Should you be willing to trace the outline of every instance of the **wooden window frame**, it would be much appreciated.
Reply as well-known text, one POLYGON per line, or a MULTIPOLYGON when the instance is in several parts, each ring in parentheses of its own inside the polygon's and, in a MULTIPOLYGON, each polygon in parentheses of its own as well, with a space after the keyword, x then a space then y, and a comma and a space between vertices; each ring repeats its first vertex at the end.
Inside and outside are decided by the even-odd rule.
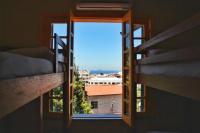
MULTIPOLYGON (((137 17, 135 22, 134 20, 134 25, 142 25, 143 27, 143 33, 142 37, 138 37, 134 38, 133 36, 133 40, 136 39, 141 39, 142 43, 138 46, 143 45, 144 41, 145 42, 151 38, 151 33, 152 29, 151 24, 151 20, 148 18, 143 19, 139 18, 137 20, 137 17)), ((144 111, 140 112, 137 112, 137 104, 135 108, 136 110, 136 116, 143 117, 147 115, 148 113, 148 107, 147 109, 148 102, 147 97, 148 93, 147 92, 147 88, 145 84, 139 83, 141 82, 136 80, 136 88, 137 86, 137 84, 141 84, 141 86, 144 90, 144 96, 142 97, 137 97, 137 94, 136 97, 136 101, 137 103, 137 99, 143 99, 145 101, 144 104, 144 111)), ((148 53, 144 52, 139 54, 141 54, 141 59, 137 59, 137 54, 139 53, 135 53, 135 57, 136 63, 137 64, 139 63, 137 62, 143 58, 148 56, 148 53)), ((136 95, 137 93, 137 88, 136 89, 136 95)), ((134 29, 133 29, 134 31, 133 32, 136 30, 134 29)), ((139 77, 136 78, 139 79, 139 77)), ((136 48, 135 46, 134 49, 136 48)))
MULTIPOLYGON (((45 14, 41 19, 42 27, 40 37, 40 45, 44 47, 46 47, 52 49, 52 38, 54 37, 52 33, 53 29, 52 24, 55 23, 63 23, 67 24, 66 34, 67 32, 68 34, 68 18, 66 14, 45 14)), ((63 112, 51 112, 50 109, 50 93, 52 93, 52 91, 50 92, 46 92, 48 93, 44 94, 44 105, 43 103, 44 111, 44 117, 49 118, 57 119, 61 119, 63 116, 63 112)), ((63 88, 63 92, 65 85, 64 84, 60 86, 64 87, 63 88)), ((67 36, 63 36, 67 39, 69 37, 67 36)), ((63 99, 63 103, 64 105, 64 101, 63 99)), ((69 43, 68 40, 67 43, 69 43)), ((63 96, 64 98, 64 93, 63 96)), ((63 109, 64 111, 64 106, 63 109)))
MULTIPOLYGON (((50 108, 51 104, 51 100, 55 99, 59 100, 63 99, 63 96, 59 97, 54 97, 53 94, 54 89, 58 88, 57 87, 55 88, 48 93, 48 99, 49 103, 48 101, 49 105, 48 103, 49 109, 48 107, 48 112, 52 114, 56 113, 57 114, 63 114, 63 111, 57 112, 50 111, 52 110, 50 108)), ((62 88, 62 93, 63 91, 63 86, 57 86, 62 88)))
MULTIPOLYGON (((137 107, 136 107, 136 113, 138 113, 138 114, 142 114, 147 112, 147 93, 146 93, 146 86, 142 84, 139 83, 141 85, 141 89, 143 89, 144 90, 144 96, 137 96, 137 94, 136 94, 136 102, 138 99, 144 100, 145 102, 144 102, 144 111, 141 111, 141 112, 137 112, 137 107)), ((137 91, 137 90, 136 91, 137 91)), ((137 92, 136 93, 137 93, 137 92)))
MULTIPOLYGON (((60 15, 53 15, 55 16, 50 15, 50 17, 44 17, 49 19, 45 19, 45 26, 42 33, 46 35, 42 37, 41 41, 43 45, 41 46, 45 46, 49 47, 50 42, 49 41, 52 37, 51 30, 52 29, 48 28, 52 26, 49 24, 56 23, 62 23, 71 24, 71 21, 78 22, 114 22, 112 23, 119 22, 123 22, 123 17, 114 18, 110 17, 111 18, 87 17, 76 17, 72 16, 72 18, 70 13, 69 12, 70 17, 67 17, 66 14, 60 15)), ((149 25, 148 28, 145 27, 145 37, 140 38, 148 40, 149 39, 151 35, 149 31, 150 31, 149 25)), ((133 100, 131 103, 131 108, 135 109, 134 111, 131 111, 131 113, 134 113, 136 110, 136 107, 133 101, 136 100, 135 94, 129 98, 133 100)), ((71 116, 69 115, 71 114, 55 113, 55 112, 53 113, 48 111, 48 114, 52 116, 60 116, 58 117, 65 115, 63 116, 71 116), (62 115, 60 114, 64 114, 62 115)), ((69 39, 67 42, 68 44, 72 42, 69 41, 72 41, 73 35, 69 34, 65 37, 69 39)), ((134 21, 135 24, 139 24, 144 23, 144 21, 139 21, 141 20, 136 18, 134 21)), ((68 105, 70 103, 65 103, 68 104, 65 106, 68 106, 67 108, 68 112, 67 113, 71 112, 70 111, 70 105, 69 107, 68 105)), ((70 32, 70 27, 72 27, 68 25, 67 28, 67 32, 70 32)), ((132 120, 129 125, 130 126, 134 125, 133 124, 132 120)), ((67 118, 67 121, 71 121, 71 118, 67 118)), ((133 70, 132 70, 128 73, 132 73, 133 70)), ((67 99, 68 102, 70 102, 70 99, 67 99)), ((70 87, 70 83, 68 84, 69 86, 67 87, 70 87)), ((145 22, 145 25, 149 23, 147 23, 145 22)), ((133 83, 131 84, 134 84, 134 81, 132 81, 133 83)), ((65 95, 69 95, 71 94, 67 94, 65 95)), ((70 68, 72 67, 70 66, 69 66, 70 68)), ((67 73, 70 74, 70 72, 67 73)), ((70 79, 69 82, 71 82, 70 79)), ((134 47, 133 50, 134 52, 134 47)), ((131 19, 133 19, 132 17, 131 19)), ((132 32, 131 34, 133 34, 132 32)), ((133 37, 132 39, 134 39, 133 37)), ((134 63, 133 65, 135 65, 134 63)), ((124 69, 126 69, 125 67, 124 69)), ((65 84, 64 86, 66 86, 65 84)), ((135 88, 134 90, 136 90, 135 88)), ((71 93, 70 91, 69 93, 71 93)), ((145 105, 147 105, 146 103, 145 105)), ((71 49, 70 50, 71 52, 71 49)), ((146 90, 145 91, 146 93, 146 90)), ((147 102, 147 99, 146 100, 147 102)))

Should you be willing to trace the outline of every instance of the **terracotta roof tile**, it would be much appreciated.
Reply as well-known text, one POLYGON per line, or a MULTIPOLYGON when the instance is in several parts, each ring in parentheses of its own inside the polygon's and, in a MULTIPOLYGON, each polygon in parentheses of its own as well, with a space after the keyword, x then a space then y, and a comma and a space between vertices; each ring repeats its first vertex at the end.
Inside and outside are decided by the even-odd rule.
POLYGON ((105 95, 111 95, 122 94, 122 85, 86 85, 85 87, 85 91, 86 91, 88 96, 92 96, 105 95))

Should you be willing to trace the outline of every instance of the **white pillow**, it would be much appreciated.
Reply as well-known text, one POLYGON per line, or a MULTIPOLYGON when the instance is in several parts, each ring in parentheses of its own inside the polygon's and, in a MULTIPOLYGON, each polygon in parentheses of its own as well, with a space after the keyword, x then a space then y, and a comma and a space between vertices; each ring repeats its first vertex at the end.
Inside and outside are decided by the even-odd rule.
POLYGON ((31 57, 36 58, 41 58, 46 59, 52 61, 54 60, 54 57, 53 52, 48 49, 49 48, 43 47, 37 47, 35 48, 22 48, 11 50, 5 51, 8 52, 18 54, 31 57))

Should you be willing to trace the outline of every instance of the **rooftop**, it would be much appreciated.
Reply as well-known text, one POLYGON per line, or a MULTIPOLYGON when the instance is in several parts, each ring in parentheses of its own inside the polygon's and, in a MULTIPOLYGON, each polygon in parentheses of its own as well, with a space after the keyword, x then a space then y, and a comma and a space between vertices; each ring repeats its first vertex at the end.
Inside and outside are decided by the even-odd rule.
POLYGON ((90 79, 87 81, 92 82, 121 82, 122 80, 122 78, 112 77, 106 77, 98 78, 100 77, 95 77, 90 79))
POLYGON ((122 85, 100 85, 102 86, 98 85, 86 85, 85 88, 86 91, 88 96, 96 96, 111 95, 121 95, 122 93, 122 85))

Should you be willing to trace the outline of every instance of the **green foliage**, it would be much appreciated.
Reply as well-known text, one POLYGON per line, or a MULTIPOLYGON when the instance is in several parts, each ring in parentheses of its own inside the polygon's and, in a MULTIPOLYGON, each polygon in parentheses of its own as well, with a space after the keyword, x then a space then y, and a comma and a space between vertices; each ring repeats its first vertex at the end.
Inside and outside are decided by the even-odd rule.
POLYGON ((51 98, 50 102, 51 102, 50 106, 50 110, 53 112, 62 112, 63 110, 63 98, 62 100, 63 94, 63 88, 62 87, 58 87, 54 89, 53 89, 51 93, 52 100, 51 98), (58 98, 59 97, 61 98, 58 98))
POLYGON ((62 112, 63 110, 63 100, 61 99, 52 99, 52 103, 53 103, 51 111, 54 112, 62 112))
POLYGON ((78 69, 75 69, 74 76, 74 81, 73 86, 74 90, 73 103, 73 113, 76 114, 89 114, 93 113, 91 107, 91 106, 88 102, 86 98, 84 89, 85 87, 84 83, 82 79, 80 79, 78 71, 78 69))
POLYGON ((53 97, 63 97, 63 88, 62 87, 58 87, 54 89, 53 90, 53 97))

